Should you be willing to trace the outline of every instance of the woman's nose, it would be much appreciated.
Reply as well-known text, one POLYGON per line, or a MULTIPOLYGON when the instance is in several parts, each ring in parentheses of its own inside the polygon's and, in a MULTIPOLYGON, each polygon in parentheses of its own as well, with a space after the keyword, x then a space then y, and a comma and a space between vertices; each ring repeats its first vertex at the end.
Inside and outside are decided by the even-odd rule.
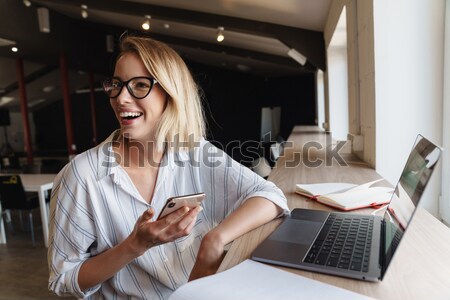
POLYGON ((129 92, 126 86, 123 86, 123 87, 116 99, 119 104, 128 103, 133 101, 133 97, 132 96, 129 92))

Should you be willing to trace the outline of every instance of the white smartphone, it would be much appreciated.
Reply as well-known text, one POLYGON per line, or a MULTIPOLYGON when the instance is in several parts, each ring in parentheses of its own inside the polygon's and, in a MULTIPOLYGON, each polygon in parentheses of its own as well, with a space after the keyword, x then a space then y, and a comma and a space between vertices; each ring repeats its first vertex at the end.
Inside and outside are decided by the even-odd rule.
POLYGON ((205 193, 196 193, 198 194, 194 194, 179 196, 172 197, 167 200, 158 217, 158 219, 160 219, 184 206, 188 207, 188 208, 192 209, 200 205, 200 203, 204 200, 205 196, 205 193))

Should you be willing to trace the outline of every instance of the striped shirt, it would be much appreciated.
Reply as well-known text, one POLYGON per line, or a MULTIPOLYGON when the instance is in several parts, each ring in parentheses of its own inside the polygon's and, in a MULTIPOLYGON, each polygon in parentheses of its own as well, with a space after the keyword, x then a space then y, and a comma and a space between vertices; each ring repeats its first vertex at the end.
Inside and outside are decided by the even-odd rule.
POLYGON ((144 299, 165 299, 177 288, 186 282, 193 267, 202 237, 212 228, 216 226, 228 215, 242 204, 248 198, 257 196, 264 197, 284 209, 284 215, 289 212, 286 199, 280 190, 272 183, 263 179, 250 170, 231 159, 228 155, 205 140, 201 141, 198 147, 189 152, 179 152, 167 151, 161 162, 151 205, 147 203, 139 193, 124 169, 117 164, 113 155, 112 142, 117 135, 117 130, 108 139, 98 146, 76 156, 56 177, 52 194, 50 224, 50 236, 48 254, 50 276, 49 281, 49 289, 59 295, 71 294, 79 298, 101 299, 139 298, 144 299), (137 220, 148 207, 153 207, 157 216, 168 197, 204 192, 206 197, 202 204, 203 210, 198 216, 196 223, 190 234, 175 241, 151 248, 141 256, 135 259, 112 277, 103 283, 84 291, 80 290, 77 279, 81 265, 86 260, 113 247, 128 237, 132 231, 137 220))

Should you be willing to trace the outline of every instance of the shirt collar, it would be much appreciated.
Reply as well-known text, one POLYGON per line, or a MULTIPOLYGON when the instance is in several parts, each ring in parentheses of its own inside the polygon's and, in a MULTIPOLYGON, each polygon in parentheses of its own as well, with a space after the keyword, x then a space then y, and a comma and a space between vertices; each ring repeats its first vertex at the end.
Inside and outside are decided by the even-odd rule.
POLYGON ((119 165, 116 160, 113 149, 113 142, 118 138, 120 134, 120 130, 115 130, 110 136, 99 145, 97 147, 97 155, 98 159, 97 172, 97 179, 100 180, 105 177, 109 175, 113 174, 117 172, 117 168, 119 165))

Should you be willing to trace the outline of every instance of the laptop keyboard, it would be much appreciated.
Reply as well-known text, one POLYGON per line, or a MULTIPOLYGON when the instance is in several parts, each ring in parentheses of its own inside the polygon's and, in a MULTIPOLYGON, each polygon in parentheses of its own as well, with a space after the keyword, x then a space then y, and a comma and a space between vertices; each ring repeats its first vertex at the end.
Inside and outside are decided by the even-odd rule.
POLYGON ((332 267, 357 271, 368 272, 371 245, 373 229, 373 217, 369 216, 354 216, 356 215, 346 216, 343 214, 337 214, 331 213, 328 218, 305 258, 304 262, 332 267))

